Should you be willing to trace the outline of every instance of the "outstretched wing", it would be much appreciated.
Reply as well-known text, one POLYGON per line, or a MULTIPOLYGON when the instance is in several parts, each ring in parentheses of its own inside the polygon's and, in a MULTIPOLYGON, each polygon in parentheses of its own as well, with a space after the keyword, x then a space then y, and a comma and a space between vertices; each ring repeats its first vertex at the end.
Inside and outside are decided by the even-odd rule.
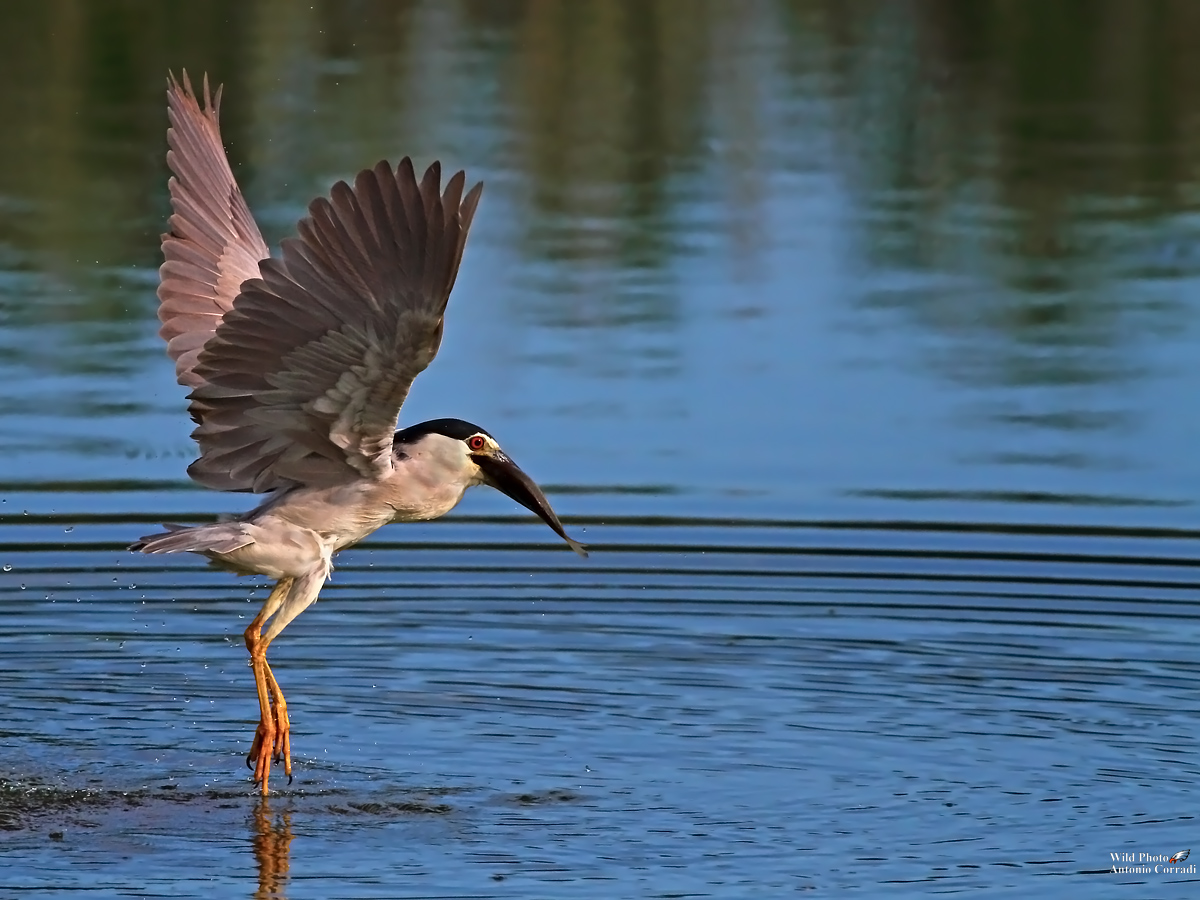
POLYGON ((195 371, 197 357, 233 304, 244 280, 259 276, 259 262, 271 255, 236 183, 224 152, 219 127, 220 89, 211 97, 206 75, 203 86, 203 107, 199 102, 185 70, 182 85, 171 76, 168 83, 168 164, 173 174, 168 184, 173 211, 162 245, 165 261, 160 269, 159 305, 160 334, 168 343, 168 355, 175 361, 178 382, 194 389, 204 383, 195 371))
POLYGON ((261 261, 258 278, 247 281, 201 352, 191 374, 199 381, 189 398, 201 455, 187 470, 195 480, 218 489, 265 491, 295 483, 328 484, 381 476, 391 469, 391 445, 399 411, 414 378, 432 361, 440 343, 444 313, 483 184, 463 196, 465 173, 457 172, 441 192, 439 163, 431 165, 419 184, 407 157, 394 171, 385 161, 358 175, 352 188, 344 182, 334 185, 329 198, 315 200, 298 226, 299 238, 283 241, 282 258, 261 261))

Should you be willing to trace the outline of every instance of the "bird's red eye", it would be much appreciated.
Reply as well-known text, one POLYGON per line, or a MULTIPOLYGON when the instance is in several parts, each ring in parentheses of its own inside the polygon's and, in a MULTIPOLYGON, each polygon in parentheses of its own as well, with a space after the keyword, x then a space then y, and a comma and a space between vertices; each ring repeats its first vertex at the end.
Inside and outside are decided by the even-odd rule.
POLYGON ((486 439, 481 435, 476 434, 470 437, 467 442, 469 448, 473 451, 481 451, 486 445, 486 439))

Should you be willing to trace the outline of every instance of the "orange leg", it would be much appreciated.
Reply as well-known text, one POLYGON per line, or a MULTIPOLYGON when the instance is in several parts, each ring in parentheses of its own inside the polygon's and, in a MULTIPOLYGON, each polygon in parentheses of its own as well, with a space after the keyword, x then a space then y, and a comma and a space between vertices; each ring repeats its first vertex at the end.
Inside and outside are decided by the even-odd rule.
POLYGON ((290 724, 283 695, 266 660, 266 652, 269 642, 262 639, 261 632, 263 624, 277 609, 291 587, 292 578, 284 578, 278 582, 259 613, 244 633, 245 641, 250 656, 260 708, 260 720, 247 760, 247 765, 255 769, 254 781, 261 784, 263 796, 269 793, 269 774, 272 758, 285 760, 285 771, 291 778, 290 741, 290 724))
POLYGON ((286 700, 268 664, 266 671, 268 686, 275 712, 276 730, 274 750, 274 761, 278 762, 282 759, 290 785, 292 778, 292 768, 290 752, 290 720, 288 714, 286 700))

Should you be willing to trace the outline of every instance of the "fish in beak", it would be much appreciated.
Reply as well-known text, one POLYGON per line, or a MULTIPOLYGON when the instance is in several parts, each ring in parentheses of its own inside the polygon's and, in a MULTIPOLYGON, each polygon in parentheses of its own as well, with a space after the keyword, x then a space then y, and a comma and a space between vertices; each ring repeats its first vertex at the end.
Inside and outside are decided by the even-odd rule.
POLYGON ((472 454, 472 460, 480 467, 488 484, 536 514, 578 554, 586 558, 588 554, 584 546, 567 535, 561 523, 541 490, 532 479, 521 470, 509 457, 498 449, 485 454, 472 454))

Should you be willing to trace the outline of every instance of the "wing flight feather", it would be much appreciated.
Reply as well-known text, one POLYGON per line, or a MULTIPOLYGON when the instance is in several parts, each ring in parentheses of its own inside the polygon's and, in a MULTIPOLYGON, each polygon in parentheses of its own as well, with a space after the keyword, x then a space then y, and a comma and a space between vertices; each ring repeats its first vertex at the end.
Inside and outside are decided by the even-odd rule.
POLYGON ((234 302, 243 281, 258 276, 258 263, 270 254, 233 176, 224 151, 219 130, 220 89, 212 96, 205 76, 201 104, 185 71, 181 83, 171 76, 168 82, 168 164, 174 176, 168 181, 173 213, 161 241, 165 260, 160 269, 159 305, 160 334, 168 343, 168 353, 175 362, 178 382, 193 389, 203 383, 195 372, 197 357, 234 302))

